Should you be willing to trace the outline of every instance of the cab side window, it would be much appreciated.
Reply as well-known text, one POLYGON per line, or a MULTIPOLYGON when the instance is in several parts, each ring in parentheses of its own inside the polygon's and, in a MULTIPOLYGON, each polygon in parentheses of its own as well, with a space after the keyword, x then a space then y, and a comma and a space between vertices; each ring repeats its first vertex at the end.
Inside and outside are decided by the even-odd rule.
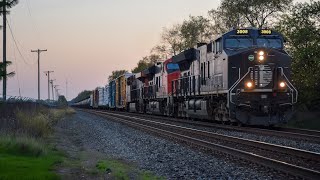
POLYGON ((222 47, 221 38, 217 40, 216 41, 215 46, 216 44, 215 48, 216 52, 215 50, 216 54, 223 52, 222 51, 222 47))

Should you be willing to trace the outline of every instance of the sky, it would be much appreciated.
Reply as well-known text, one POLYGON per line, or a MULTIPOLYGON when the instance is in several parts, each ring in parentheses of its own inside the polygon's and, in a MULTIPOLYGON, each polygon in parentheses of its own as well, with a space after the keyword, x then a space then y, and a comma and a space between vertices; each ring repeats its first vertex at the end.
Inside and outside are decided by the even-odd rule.
MULTIPOLYGON (((107 77, 111 74, 112 70, 125 69, 130 71, 142 57, 148 55, 152 47, 160 43, 160 36, 164 27, 169 27, 176 23, 180 23, 191 15, 196 16, 201 15, 206 16, 208 11, 220 5, 220 0, 129 0, 93 0, 89 1, 69 0, 20 0, 19 4, 12 8, 8 18, 7 41, 7 60, 14 62, 8 69, 17 73, 14 77, 8 79, 7 88, 7 95, 37 98, 37 54, 30 51, 37 49, 45 49, 49 51, 41 53, 40 58, 40 85, 42 99, 48 99, 48 80, 44 72, 50 70, 55 72, 50 76, 57 81, 53 82, 60 87, 60 94, 66 95, 66 89, 68 89, 67 97, 69 101, 83 90, 91 90, 98 86, 104 86, 107 82, 107 77), (68 88, 65 87, 68 80, 68 88)), ((2 82, 0 82, 0 94, 2 94, 2 82)), ((308 0, 295 0, 295 2, 304 2, 308 0)), ((2 49, 1 47, 0 59, 2 62, 2 49)), ((2 34, 0 39, 2 43, 2 34)))

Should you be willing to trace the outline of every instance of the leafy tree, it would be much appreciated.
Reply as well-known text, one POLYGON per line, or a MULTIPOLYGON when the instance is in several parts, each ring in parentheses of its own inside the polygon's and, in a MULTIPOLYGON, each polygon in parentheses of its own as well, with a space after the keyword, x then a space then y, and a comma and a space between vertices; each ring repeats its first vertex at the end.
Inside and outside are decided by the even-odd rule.
POLYGON ((58 101, 58 106, 61 107, 67 107, 68 105, 68 103, 65 97, 66 96, 59 96, 58 101))
POLYGON ((6 76, 7 77, 11 77, 15 75, 15 72, 5 73, 4 68, 5 70, 5 66, 7 66, 13 63, 9 61, 8 62, 7 60, 6 65, 4 63, 0 62, 0 81, 6 76))
POLYGON ((129 71, 126 70, 114 70, 116 71, 112 71, 112 73, 108 78, 108 80, 109 82, 117 78, 127 72, 129 71))
MULTIPOLYGON (((3 7, 5 3, 6 10, 7 9, 9 9, 18 4, 19 2, 19 0, 1 0, 0 3, 0 15, 4 14, 3 13, 3 7)), ((7 10, 7 14, 8 13, 10 12, 7 10)))
POLYGON ((194 47, 197 43, 202 42, 206 42, 213 38, 211 33, 209 19, 206 18, 202 16, 190 16, 189 19, 184 21, 181 26, 181 37, 183 41, 183 49, 187 49, 191 47, 194 47))
POLYGON ((194 46, 200 42, 206 42, 213 38, 213 34, 211 28, 209 19, 202 16, 190 16, 188 20, 184 20, 182 24, 176 24, 169 28, 164 28, 161 36, 162 44, 157 46, 153 49, 153 52, 157 52, 163 57, 169 57, 177 54, 184 50, 194 46))
POLYGON ((73 103, 80 102, 81 101, 89 98, 92 93, 92 92, 93 91, 85 90, 81 92, 76 96, 78 97, 76 97, 70 101, 73 103))
POLYGON ((254 27, 261 28, 272 25, 272 21, 274 21, 282 13, 287 11, 289 6, 292 4, 292 0, 236 0, 238 1, 230 0, 222 0, 221 5, 216 9, 209 11, 209 15, 213 21, 213 25, 214 29, 220 33, 226 31, 231 28, 249 26, 254 27))
POLYGON ((287 48, 293 59, 292 67, 294 84, 298 87, 299 93, 300 102, 312 107, 315 102, 319 103, 320 81, 320 50, 320 2, 311 1, 311 3, 299 3, 295 5, 290 9, 290 13, 282 16, 281 21, 277 24, 276 28, 280 31, 286 36, 287 42, 287 48))
POLYGON ((210 21, 211 24, 210 25, 211 29, 215 35, 222 34, 233 28, 240 27, 245 27, 247 26, 244 20, 240 20, 241 17, 236 13, 230 13, 225 10, 220 6, 216 9, 213 9, 208 12, 208 14, 210 21))
POLYGON ((159 56, 159 58, 164 60, 168 59, 168 56, 169 58, 171 54, 169 48, 164 44, 159 44, 161 45, 156 45, 156 46, 152 48, 151 53, 155 55, 159 56))
POLYGON ((140 59, 138 63, 137 64, 137 68, 136 66, 133 70, 132 68, 132 73, 136 73, 140 72, 149 67, 149 63, 147 61, 145 56, 141 61, 140 59))
POLYGON ((137 67, 135 67, 132 71, 133 73, 137 73, 142 71, 146 69, 154 64, 160 60, 160 59, 159 55, 152 54, 152 55, 144 57, 137 63, 137 67))
POLYGON ((161 37, 162 41, 164 45, 164 46, 168 47, 169 50, 168 51, 169 55, 175 55, 182 51, 183 49, 183 41, 181 37, 181 26, 180 24, 176 24, 169 28, 164 28, 161 37))

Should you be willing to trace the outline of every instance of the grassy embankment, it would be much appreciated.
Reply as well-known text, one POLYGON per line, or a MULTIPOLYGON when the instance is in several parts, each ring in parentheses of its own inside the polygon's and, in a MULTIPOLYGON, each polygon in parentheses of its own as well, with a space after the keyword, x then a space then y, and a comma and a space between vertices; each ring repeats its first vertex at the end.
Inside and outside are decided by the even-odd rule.
POLYGON ((62 154, 56 151, 46 142, 46 138, 51 134, 53 125, 60 119, 75 112, 75 111, 69 108, 59 109, 51 109, 30 103, 22 103, 18 104, 0 104, 0 179, 59 179, 59 177, 52 171, 55 164, 61 162, 62 158, 62 154))

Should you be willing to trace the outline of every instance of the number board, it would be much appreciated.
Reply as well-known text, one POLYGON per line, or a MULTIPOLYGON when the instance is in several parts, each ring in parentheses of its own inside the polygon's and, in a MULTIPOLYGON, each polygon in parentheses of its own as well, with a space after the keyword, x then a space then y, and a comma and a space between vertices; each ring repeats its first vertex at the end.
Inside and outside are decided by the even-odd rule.
POLYGON ((236 34, 239 35, 248 35, 249 34, 249 30, 247 29, 237 29, 236 34))
POLYGON ((263 29, 261 30, 260 31, 260 35, 271 35, 272 34, 272 30, 267 29, 263 29))

